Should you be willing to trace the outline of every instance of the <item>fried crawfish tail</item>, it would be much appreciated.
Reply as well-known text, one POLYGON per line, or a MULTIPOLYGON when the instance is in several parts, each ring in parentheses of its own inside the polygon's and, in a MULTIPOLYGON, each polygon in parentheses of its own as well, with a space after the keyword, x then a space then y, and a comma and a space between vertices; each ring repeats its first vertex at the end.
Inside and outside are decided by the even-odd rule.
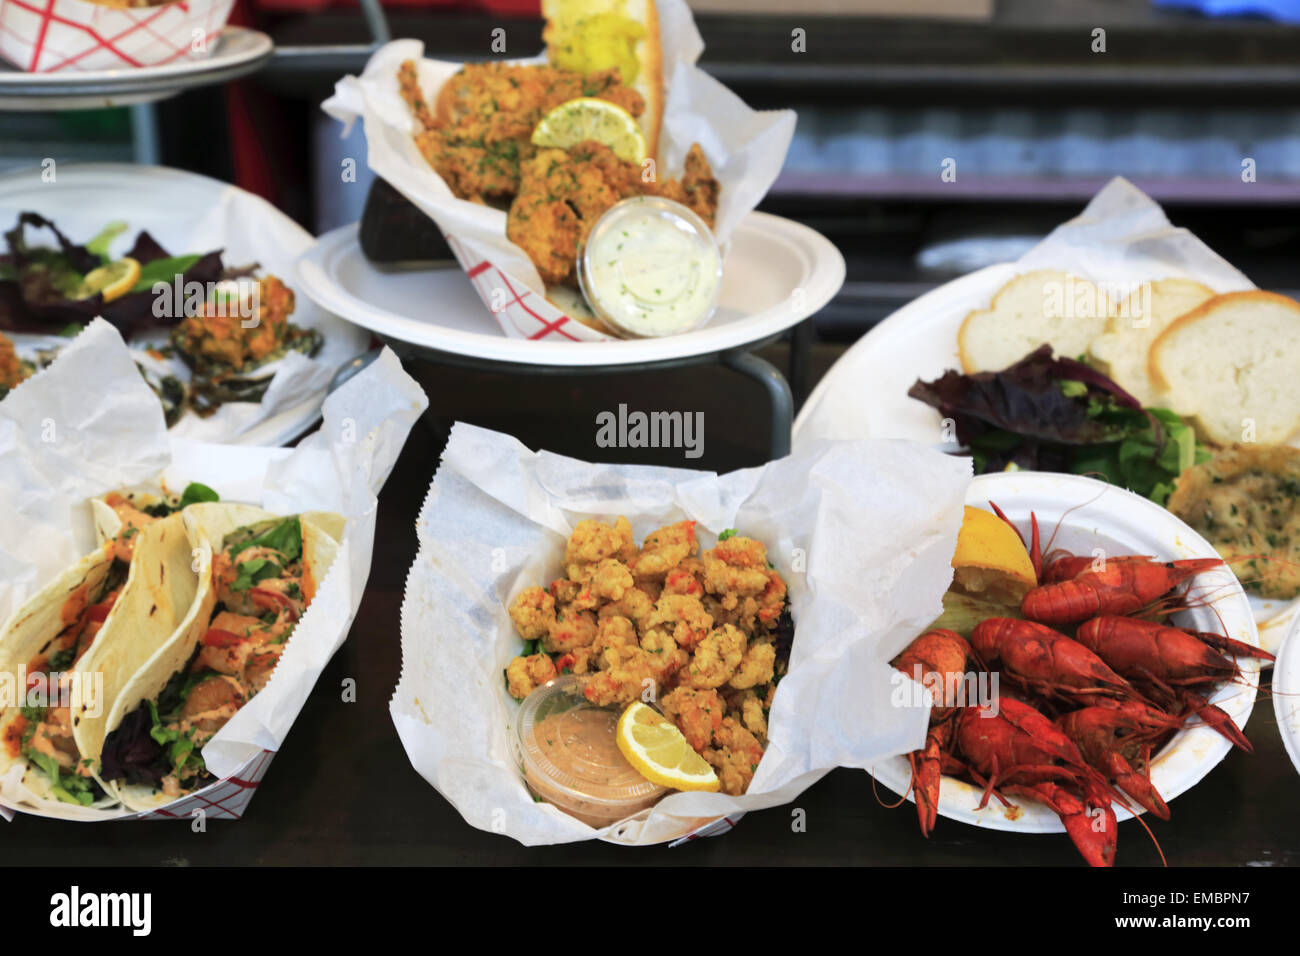
POLYGON ((1092 706, 1068 713, 1058 720, 1059 727, 1076 745, 1087 762, 1141 805, 1161 819, 1168 820, 1170 815, 1166 803, 1151 782, 1149 772, 1151 742, 1181 725, 1181 721, 1135 700, 1112 706, 1092 706))
POLYGON ((1011 698, 999 698, 994 704, 966 707, 956 715, 956 748, 968 762, 974 778, 986 787, 981 809, 999 786, 1007 793, 1018 793, 1040 800, 1060 816, 1068 834, 1090 866, 1111 866, 1115 856, 1117 832, 1108 786, 1085 761, 1076 746, 1053 722, 1030 706, 1011 698))
MULTIPOLYGON (((932 709, 930 730, 924 748, 909 754, 912 776, 912 785, 922 836, 928 836, 935 826, 943 765, 951 742, 952 724, 949 718, 953 710, 952 701, 937 699, 932 709)), ((946 629, 935 629, 916 638, 892 663, 898 670, 921 683, 933 686, 933 682, 940 681, 946 697, 947 688, 955 688, 964 676, 970 648, 966 640, 954 632, 946 629)))
POLYGON ((1125 699, 1138 696, 1133 687, 1088 648, 1042 624, 1010 618, 989 618, 977 625, 971 636, 971 647, 988 666, 997 668, 1014 682, 1036 693, 1048 698, 1065 696, 1085 701, 1102 695, 1125 699))
POLYGON ((1161 563, 1120 558, 1108 560, 1104 569, 1084 571, 1067 580, 1034 588, 1025 595, 1020 610, 1027 619, 1046 624, 1070 624, 1101 615, 1123 615, 1133 613, 1149 606, 1195 575, 1222 565, 1222 559, 1193 559, 1161 563))

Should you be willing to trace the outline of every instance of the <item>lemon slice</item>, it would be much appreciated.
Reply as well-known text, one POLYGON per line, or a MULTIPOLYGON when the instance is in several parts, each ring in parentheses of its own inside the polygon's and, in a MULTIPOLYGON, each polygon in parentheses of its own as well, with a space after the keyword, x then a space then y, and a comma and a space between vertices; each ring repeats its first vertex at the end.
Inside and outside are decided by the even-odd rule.
POLYGON ((1032 563, 1024 545, 1012 527, 992 513, 967 505, 952 561, 955 585, 964 592, 1000 603, 1018 606, 1025 593, 1037 585, 1032 563))
POLYGON ((567 101, 548 112, 538 123, 532 135, 532 143, 540 147, 554 147, 567 149, 587 140, 594 140, 610 148, 620 159, 634 163, 641 163, 646 157, 645 141, 636 119, 624 109, 611 102, 597 98, 584 97, 567 101))
POLYGON ((628 706, 618 721, 616 736, 618 748, 636 770, 653 783, 683 791, 718 791, 721 783, 712 767, 694 751, 676 726, 655 710, 639 701, 628 706))
POLYGON ((85 276, 73 295, 73 299, 86 299, 98 293, 102 294, 104 303, 108 303, 126 294, 139 279, 141 271, 140 263, 133 258, 125 257, 93 270, 85 276))

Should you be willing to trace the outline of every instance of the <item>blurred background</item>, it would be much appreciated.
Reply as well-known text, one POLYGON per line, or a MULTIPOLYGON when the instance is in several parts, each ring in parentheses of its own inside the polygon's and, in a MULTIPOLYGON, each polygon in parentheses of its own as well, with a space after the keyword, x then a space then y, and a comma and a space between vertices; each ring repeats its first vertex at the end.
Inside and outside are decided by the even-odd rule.
MULTIPOLYGON (((810 360, 790 369, 797 400, 845 345, 896 308, 939 283, 992 262, 1015 257, 1058 222, 1068 218, 1112 175, 1125 175, 1165 205, 1174 222, 1191 228, 1262 286, 1295 295, 1300 289, 1294 266, 1300 249, 1300 0, 800 0, 797 15, 786 0, 696 0, 692 3, 706 47, 701 64, 755 106, 797 108, 798 127, 784 172, 762 208, 806 222, 833 239, 848 260, 848 280, 837 299, 794 333, 810 360)), ((261 72, 233 84, 191 91, 149 107, 80 113, 0 114, 0 166, 27 165, 44 157, 155 162, 203 172, 264 195, 316 234, 359 218, 368 185, 361 129, 347 137, 318 107, 342 74, 360 72, 374 43, 391 37, 419 37, 432 57, 488 59, 493 29, 505 28, 509 56, 529 56, 542 49, 537 0, 486 0, 476 3, 399 0, 384 3, 386 25, 350 0, 239 0, 233 20, 270 33, 278 50, 261 72), (341 183, 340 165, 355 158, 359 182, 341 183)))

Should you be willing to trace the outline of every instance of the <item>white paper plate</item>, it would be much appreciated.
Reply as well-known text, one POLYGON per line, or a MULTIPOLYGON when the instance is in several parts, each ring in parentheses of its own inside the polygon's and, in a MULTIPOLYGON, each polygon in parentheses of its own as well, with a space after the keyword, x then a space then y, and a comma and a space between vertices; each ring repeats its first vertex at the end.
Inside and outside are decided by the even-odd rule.
MULTIPOLYGON (((1082 476, 1021 472, 978 476, 971 482, 966 504, 987 509, 989 500, 997 503, 1028 539, 1030 511, 1036 512, 1044 543, 1061 522, 1053 546, 1088 555, 1094 547, 1104 547, 1110 555, 1129 553, 1151 555, 1170 560, 1218 556, 1207 542, 1170 513, 1146 499, 1119 488, 1082 476)), ((981 811, 982 788, 944 776, 937 812, 944 817, 981 827, 1025 833, 1064 832, 1058 815, 1039 803, 1021 798, 1009 798, 1019 809, 1012 814, 994 796, 981 811)), ((1167 803, 1200 781, 1233 747, 1229 741, 1210 727, 1197 723, 1181 730, 1152 761, 1151 781, 1167 803)), ((1177 618, 1181 625, 1201 630, 1217 630, 1245 643, 1258 644, 1256 627, 1246 595, 1230 571, 1216 570, 1195 577, 1195 586, 1217 588, 1214 607, 1183 612, 1177 618)), ((1210 698, 1244 728, 1255 701, 1259 676, 1257 661, 1241 660, 1242 679, 1222 685, 1210 698)), ((909 761, 901 755, 871 769, 877 780, 899 794, 907 790, 910 780, 909 761)), ((1133 815, 1116 807, 1119 821, 1133 815)))
MULTIPOLYGON (((280 275, 297 294, 293 322, 321 330, 326 340, 314 360, 335 369, 365 350, 369 335, 318 308, 293 281, 293 263, 299 253, 315 243, 311 236, 287 216, 263 200, 226 183, 176 169, 120 164, 83 164, 56 167, 54 183, 43 183, 39 169, 20 170, 0 176, 0 228, 10 229, 21 211, 34 211, 51 220, 72 241, 86 242, 113 220, 127 221, 129 230, 117 239, 112 250, 125 252, 140 230, 146 230, 172 255, 224 249, 223 261, 230 266, 259 262, 264 273, 280 275), (223 203, 238 203, 224 211, 223 203)), ((320 393, 238 434, 189 431, 191 427, 217 422, 217 417, 192 424, 193 412, 182 418, 183 434, 199 440, 250 445, 281 445, 299 436, 316 421, 326 391, 320 393)), ((50 337, 18 334, 12 337, 21 355, 49 344, 50 337)))
MULTIPOLYGON (((933 408, 908 396, 908 389, 919 379, 933 380, 949 370, 961 368, 956 335, 968 311, 990 302, 994 293, 1020 271, 1014 264, 992 265, 940 286, 910 302, 877 325, 842 355, 816 386, 797 417, 793 429, 793 446, 819 438, 855 439, 890 438, 914 440, 955 452, 960 446, 943 440, 940 414, 933 408)), ((1249 599, 1258 624, 1261 646, 1274 654, 1288 628, 1300 612, 1300 599, 1289 601, 1267 600, 1252 595, 1249 599)))
POLYGON ((1283 744, 1295 767, 1300 773, 1300 635, 1300 621, 1292 623, 1279 651, 1273 670, 1272 692, 1274 710, 1283 744))
POLYGON ((380 335, 426 348, 482 359, 524 364, 566 366, 604 366, 679 359, 740 348, 780 333, 818 311, 838 292, 845 278, 844 258, 832 243, 810 228, 779 217, 757 212, 750 213, 733 235, 726 259, 718 313, 701 329, 672 337, 608 342, 544 342, 506 337, 458 266, 417 270, 380 270, 361 254, 356 223, 329 232, 298 261, 298 285, 321 306, 380 335))
POLYGON ((187 89, 232 80, 255 71, 271 56, 275 45, 265 33, 243 27, 227 26, 221 32, 208 56, 152 66, 83 72, 74 70, 32 74, 0 62, 0 110, 26 111, 93 109, 128 105, 158 100, 187 89))

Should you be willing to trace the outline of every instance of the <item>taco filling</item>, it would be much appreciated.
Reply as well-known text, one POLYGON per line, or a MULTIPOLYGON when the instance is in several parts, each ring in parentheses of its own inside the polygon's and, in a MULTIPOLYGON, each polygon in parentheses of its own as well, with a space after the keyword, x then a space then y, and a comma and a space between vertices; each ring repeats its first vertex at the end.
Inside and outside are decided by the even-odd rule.
POLYGON ((199 751, 248 701, 265 687, 295 626, 309 604, 312 585, 304 564, 302 526, 295 516, 236 530, 226 537, 223 549, 213 557, 212 581, 217 603, 187 664, 171 676, 156 700, 147 700, 107 736, 102 757, 103 779, 151 786, 174 798, 212 781, 199 751))
POLYGON ((81 756, 73 736, 70 707, 73 668, 97 638, 127 579, 128 560, 114 560, 104 578, 94 585, 88 580, 65 600, 59 617, 63 628, 26 665, 26 705, 21 708, 19 716, 5 727, 3 745, 11 758, 23 757, 51 780, 51 795, 62 801, 89 806, 104 795, 81 756))

